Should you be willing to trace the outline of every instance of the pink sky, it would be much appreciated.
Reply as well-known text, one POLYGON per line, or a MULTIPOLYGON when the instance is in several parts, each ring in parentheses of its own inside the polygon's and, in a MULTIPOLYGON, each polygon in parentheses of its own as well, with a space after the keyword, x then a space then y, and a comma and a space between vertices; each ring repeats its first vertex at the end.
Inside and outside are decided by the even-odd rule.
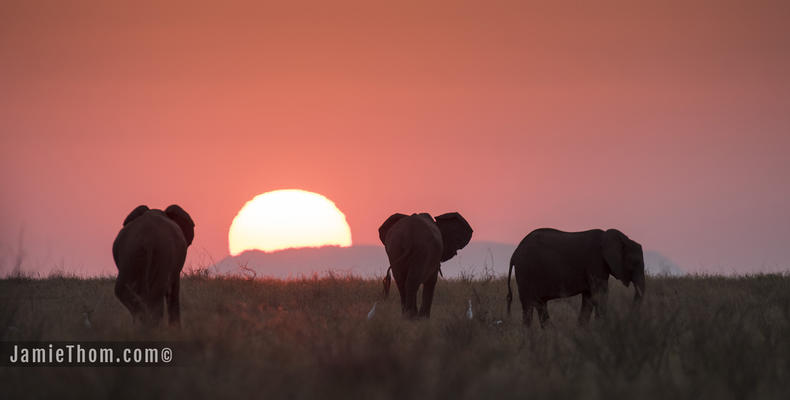
POLYGON ((190 212, 198 226, 188 262, 202 263, 227 256, 227 230, 238 209, 256 194, 282 188, 299 188, 324 194, 345 212, 355 244, 378 244, 377 227, 391 212, 461 212, 475 228, 474 240, 516 243, 528 232, 543 225, 569 230, 617 227, 648 248, 665 254, 686 269, 719 272, 789 269, 790 265, 790 51, 790 5, 781 1, 666 3, 651 8, 627 2, 583 7, 539 6, 502 2, 395 5, 300 3, 288 8, 187 2, 164 9, 154 3, 107 6, 106 2, 4 2, 0 11, 0 274, 10 270, 22 230, 26 269, 47 272, 54 269, 113 273, 110 246, 126 214, 140 203, 161 209, 176 202, 190 212))

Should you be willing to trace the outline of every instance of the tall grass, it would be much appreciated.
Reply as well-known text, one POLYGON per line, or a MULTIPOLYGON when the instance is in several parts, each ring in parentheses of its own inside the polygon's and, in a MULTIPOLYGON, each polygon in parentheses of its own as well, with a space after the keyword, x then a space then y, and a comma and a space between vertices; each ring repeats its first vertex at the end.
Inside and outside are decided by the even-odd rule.
POLYGON ((577 297, 549 302, 552 325, 543 331, 535 322, 531 328, 523 327, 517 301, 511 318, 505 314, 506 283, 500 278, 439 280, 431 320, 412 321, 401 319, 397 290, 383 300, 380 281, 333 275, 289 281, 258 279, 225 279, 194 272, 182 280, 182 330, 143 331, 133 325, 129 314, 114 297, 112 279, 80 279, 64 276, 36 279, 17 278, 0 280, 0 338, 5 341, 26 340, 100 341, 137 340, 164 340, 188 343, 183 366, 147 368, 0 368, 1 397, 68 395, 105 398, 189 397, 196 398, 355 398, 378 399, 403 398, 721 398, 790 398, 790 276, 772 275, 731 278, 709 276, 649 279, 648 292, 639 311, 632 308, 631 291, 612 280, 609 302, 611 315, 582 329, 575 324, 581 300, 577 297), (370 322, 365 316, 377 300, 377 313, 370 322), (468 300, 472 300, 474 319, 466 318, 468 300))

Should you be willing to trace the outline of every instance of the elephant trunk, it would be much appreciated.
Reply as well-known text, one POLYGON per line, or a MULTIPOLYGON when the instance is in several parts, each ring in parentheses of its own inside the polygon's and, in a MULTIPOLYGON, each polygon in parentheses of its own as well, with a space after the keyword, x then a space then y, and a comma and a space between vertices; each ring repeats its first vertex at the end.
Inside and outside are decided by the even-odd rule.
POLYGON ((633 277, 634 289, 635 287, 634 303, 640 304, 644 295, 645 291, 645 275, 643 270, 637 272, 633 277))
POLYGON ((511 312, 511 305, 513 297, 510 282, 511 284, 511 276, 514 264, 512 258, 511 260, 507 279, 508 293, 506 298, 507 304, 507 315, 510 316, 511 312))
POLYGON ((391 284, 391 275, 390 277, 391 266, 390 266, 387 271, 385 278, 383 280, 384 297, 387 298, 390 290, 391 284))

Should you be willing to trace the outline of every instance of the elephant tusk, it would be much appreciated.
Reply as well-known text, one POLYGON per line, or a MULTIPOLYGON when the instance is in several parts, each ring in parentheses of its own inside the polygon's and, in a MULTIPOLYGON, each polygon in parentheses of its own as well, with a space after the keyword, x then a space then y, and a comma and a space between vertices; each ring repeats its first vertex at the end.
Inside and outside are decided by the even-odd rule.
POLYGON ((643 295, 643 294, 638 285, 634 285, 635 290, 634 301, 635 302, 641 302, 643 295))
POLYGON ((367 315, 367 320, 372 320, 375 315, 377 302, 374 302, 372 308, 367 315))

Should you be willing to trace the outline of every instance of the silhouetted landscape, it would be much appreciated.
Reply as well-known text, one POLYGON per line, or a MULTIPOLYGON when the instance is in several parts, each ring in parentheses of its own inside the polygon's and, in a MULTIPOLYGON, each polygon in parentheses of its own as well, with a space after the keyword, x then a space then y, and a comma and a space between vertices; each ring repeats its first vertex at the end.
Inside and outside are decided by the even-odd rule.
POLYGON ((0 398, 188 399, 499 400, 790 399, 790 0, 585 1, 220 1, 0 1, 0 398), (174 360, 75 362, 47 359, 47 352, 82 343, 102 350, 121 348, 162 357, 171 349, 174 360), (13 361, 19 348, 46 359, 13 361))

